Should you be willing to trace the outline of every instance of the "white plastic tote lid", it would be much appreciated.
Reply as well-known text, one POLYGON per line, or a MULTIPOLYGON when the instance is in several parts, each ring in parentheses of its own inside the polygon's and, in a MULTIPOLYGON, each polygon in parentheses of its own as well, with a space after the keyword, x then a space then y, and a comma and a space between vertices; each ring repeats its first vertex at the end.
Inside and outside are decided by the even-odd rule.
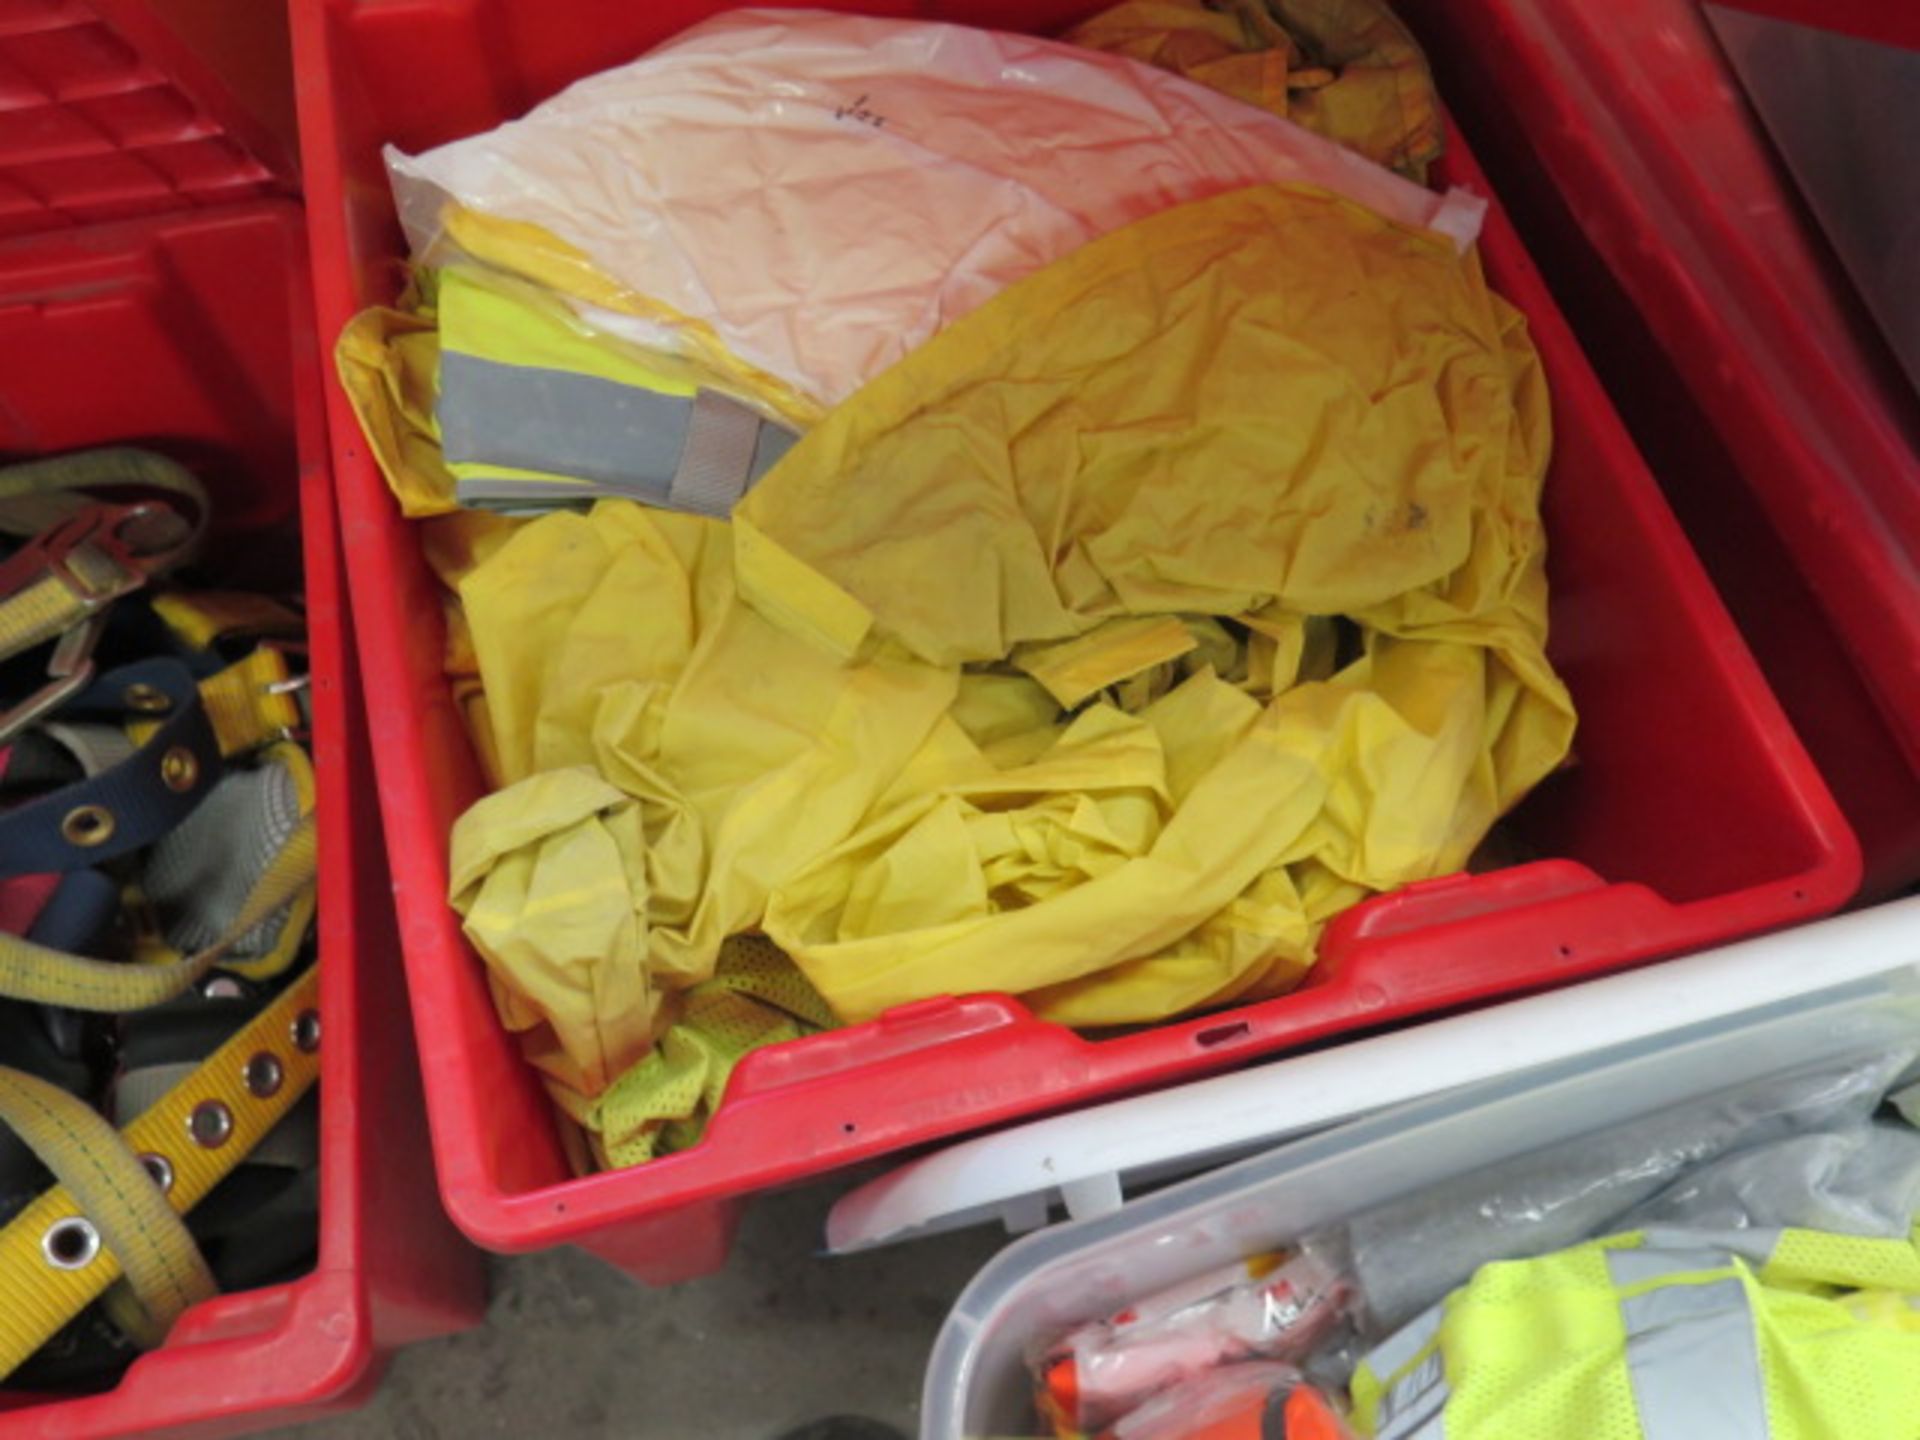
POLYGON ((1016 1232, 1046 1225, 1057 1202, 1076 1220, 1118 1209, 1129 1187, 1198 1170, 1382 1108, 1548 1064, 1671 1043, 1683 1035, 1749 1022, 1769 1009, 1795 1009, 1849 990, 1909 991, 1920 997, 1920 898, 1912 898, 1593 982, 1131 1099, 1100 1105, 966 1141, 891 1171, 843 1196, 828 1218, 828 1248, 842 1253, 997 1219, 1016 1232))

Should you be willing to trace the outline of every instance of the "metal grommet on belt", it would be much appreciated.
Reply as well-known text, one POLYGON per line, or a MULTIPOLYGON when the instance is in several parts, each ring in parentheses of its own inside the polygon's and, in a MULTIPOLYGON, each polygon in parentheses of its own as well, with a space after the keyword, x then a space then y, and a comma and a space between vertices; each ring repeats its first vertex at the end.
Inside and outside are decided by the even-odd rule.
POLYGON ((164 1193, 170 1191, 174 1182, 174 1172, 171 1163, 165 1156, 152 1152, 145 1152, 138 1156, 139 1161, 159 1189, 164 1193))
POLYGON ((161 714, 170 711, 174 705, 171 698, 157 686, 144 682, 136 682, 127 686, 122 697, 128 709, 145 714, 161 714))
POLYGON ((268 1098, 278 1092, 284 1080, 284 1068, 277 1056, 267 1051, 257 1052, 248 1059, 243 1070, 243 1079, 249 1093, 258 1098, 268 1098))
POLYGON ((100 1251, 101 1241, 97 1228, 85 1218, 74 1216, 55 1222, 43 1235, 41 1245, 43 1255, 49 1264, 60 1270, 79 1270, 90 1264, 100 1251))
POLYGON ((68 843, 81 847, 91 847, 103 844, 113 836, 116 824, 113 814, 104 807, 96 804, 80 805, 68 812, 61 822, 61 833, 68 843))
POLYGON ((291 1038, 295 1046, 303 1053, 312 1053, 319 1048, 321 1036, 321 1023, 318 1011, 309 1009, 301 1012, 291 1025, 291 1038))
POLYGON ((234 1130, 234 1119, 230 1107, 218 1100, 206 1100, 197 1105, 189 1115, 187 1121, 188 1134, 194 1143, 205 1149, 215 1149, 225 1144, 234 1130))
POLYGON ((160 772, 163 782, 176 793, 185 793, 197 783, 200 772, 199 761, 191 751, 183 746, 176 746, 167 750, 160 760, 160 772))

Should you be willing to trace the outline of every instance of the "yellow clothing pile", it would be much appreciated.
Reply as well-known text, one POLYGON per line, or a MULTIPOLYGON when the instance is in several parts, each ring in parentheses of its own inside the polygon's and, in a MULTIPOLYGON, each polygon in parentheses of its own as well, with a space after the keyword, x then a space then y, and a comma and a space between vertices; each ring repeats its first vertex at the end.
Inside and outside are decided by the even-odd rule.
POLYGON ((1546 594, 1537 497, 1549 450, 1547 397, 1522 324, 1448 242, 1309 187, 1256 187, 1164 211, 1082 247, 952 324, 834 410, 751 491, 731 524, 614 501, 529 522, 475 554, 460 587, 502 783, 455 827, 453 898, 495 976, 501 1006, 572 1113, 594 1125, 593 1101, 654 1053, 737 933, 763 927, 845 1021, 923 996, 1001 988, 1025 995, 1042 1015, 1080 1026, 1139 1022, 1296 984, 1327 918, 1369 892, 1458 869, 1491 824, 1567 754, 1574 715, 1545 658, 1546 594))

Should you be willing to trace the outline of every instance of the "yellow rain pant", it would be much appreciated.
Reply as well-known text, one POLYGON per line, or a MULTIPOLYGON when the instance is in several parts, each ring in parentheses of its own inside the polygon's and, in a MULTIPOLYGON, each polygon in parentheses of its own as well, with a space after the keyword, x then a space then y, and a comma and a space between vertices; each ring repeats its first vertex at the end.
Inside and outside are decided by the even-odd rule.
POLYGON ((1423 53, 1405 26, 1381 0, 1127 0, 1072 29, 1063 37, 1072 43, 1150 63, 1277 114, 1419 181, 1443 148, 1444 132, 1434 88, 1423 53))

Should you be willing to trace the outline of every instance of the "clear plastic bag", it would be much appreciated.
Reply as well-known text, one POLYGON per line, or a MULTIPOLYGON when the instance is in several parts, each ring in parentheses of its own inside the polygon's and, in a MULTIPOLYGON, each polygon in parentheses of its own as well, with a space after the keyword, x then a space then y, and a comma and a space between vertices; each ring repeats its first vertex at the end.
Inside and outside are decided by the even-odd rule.
POLYGON ((1805 1135, 1729 1155, 1690 1174, 1616 1222, 1623 1231, 1670 1225, 1709 1230, 1800 1228, 1870 1238, 1900 1239, 1911 1233, 1920 1203, 1920 1134, 1904 1123, 1877 1123, 1805 1135))
POLYGON ((1033 1357, 1044 1408, 1065 1432, 1094 1432, 1132 1413, 1153 1396, 1235 1363, 1255 1359, 1301 1363, 1340 1330, 1355 1294, 1342 1258, 1325 1246, 1308 1244, 1289 1252, 1258 1257, 1141 1298, 1114 1315, 1072 1331, 1033 1357))
MULTIPOLYGON (((1364 1298, 1366 1329, 1375 1336, 1390 1333, 1466 1282, 1486 1262, 1535 1257, 1626 1227, 1625 1219, 1701 1166, 1732 1154, 1818 1132, 1865 1126, 1893 1082, 1915 1058, 1905 1050, 1835 1061, 1743 1086, 1599 1134, 1581 1137, 1428 1190, 1354 1218, 1348 1228, 1354 1271, 1364 1298)), ((1730 1172, 1711 1198, 1703 1191, 1699 1204, 1726 1207, 1742 1172, 1730 1172)), ((1671 1213, 1663 1218, 1695 1224, 1693 1218, 1671 1213)))
POLYGON ((1309 184, 1405 225, 1434 229, 1463 251, 1478 237, 1485 201, 1462 190, 1439 196, 1318 135, 1231 97, 1136 61, 1056 42, 953 25, 769 8, 718 15, 632 62, 584 79, 510 124, 413 156, 386 152, 397 205, 417 259, 432 262, 445 242, 576 298, 675 326, 687 345, 730 357, 740 369, 827 407, 840 402, 951 320, 1087 241, 1167 207, 1262 183, 1309 184))

